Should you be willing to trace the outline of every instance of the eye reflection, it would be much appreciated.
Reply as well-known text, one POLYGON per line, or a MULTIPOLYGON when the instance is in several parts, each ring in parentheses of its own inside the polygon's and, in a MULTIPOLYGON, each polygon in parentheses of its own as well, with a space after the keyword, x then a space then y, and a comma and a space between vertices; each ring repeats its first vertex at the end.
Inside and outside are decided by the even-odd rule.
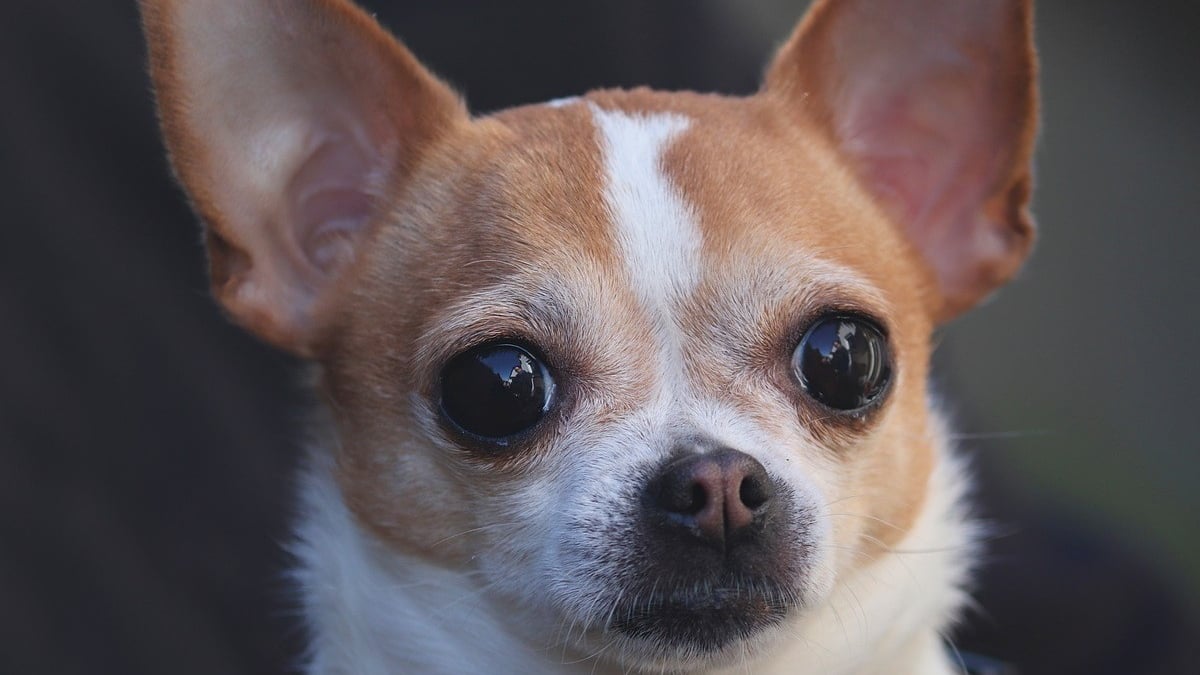
POLYGON ((836 316, 821 319, 809 329, 795 351, 793 357, 793 368, 804 389, 816 400, 838 410, 855 410, 869 405, 881 394, 890 378, 891 365, 885 338, 875 326, 862 319, 836 316))
POLYGON ((553 380, 539 360, 523 347, 510 344, 491 344, 469 350, 451 360, 443 370, 441 384, 441 407, 446 417, 464 431, 479 437, 498 441, 526 430, 538 422, 549 408, 554 388, 553 380))

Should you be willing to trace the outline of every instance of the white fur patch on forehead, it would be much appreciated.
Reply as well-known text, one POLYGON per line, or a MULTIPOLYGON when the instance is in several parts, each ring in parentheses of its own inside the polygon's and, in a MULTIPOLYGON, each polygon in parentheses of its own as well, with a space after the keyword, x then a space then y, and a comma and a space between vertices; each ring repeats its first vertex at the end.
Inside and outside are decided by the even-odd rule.
POLYGON ((676 300, 687 295, 695 287, 699 274, 699 258, 702 236, 693 211, 662 171, 661 160, 663 152, 671 141, 690 126, 688 118, 675 114, 650 114, 638 115, 617 111, 606 111, 592 104, 594 118, 601 135, 606 173, 605 200, 614 222, 622 256, 635 291, 649 310, 669 311, 676 300))
POLYGON ((655 390, 657 396, 676 397, 684 390, 684 336, 676 318, 678 306, 694 289, 699 279, 702 236, 695 214, 662 170, 662 156, 671 141, 689 127, 690 119, 678 114, 631 114, 619 111, 605 111, 592 103, 591 108, 600 135, 606 175, 604 197, 630 284, 649 318, 656 339, 661 377, 655 390))
POLYGON ((579 96, 570 96, 553 99, 548 101, 544 105, 554 108, 559 108, 571 105, 581 100, 579 96))

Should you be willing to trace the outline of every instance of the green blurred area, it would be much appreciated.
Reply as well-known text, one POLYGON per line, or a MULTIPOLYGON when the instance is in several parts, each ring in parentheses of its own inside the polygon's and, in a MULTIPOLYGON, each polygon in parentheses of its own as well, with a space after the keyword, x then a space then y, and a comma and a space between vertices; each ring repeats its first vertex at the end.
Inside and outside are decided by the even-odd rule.
POLYGON ((1073 514, 1094 531, 1126 541, 1144 555, 1167 580, 1189 596, 1194 617, 1200 614, 1200 448, 1195 429, 1199 367, 1192 353, 1200 336, 1196 306, 1200 275, 1191 257, 1198 241, 1200 104, 1195 84, 1200 52, 1168 15, 1143 16, 1133 5, 1043 3, 1039 11, 1044 81, 1044 132, 1039 156, 1036 208, 1042 239, 1026 274, 990 306, 947 329, 944 349, 955 370, 942 376, 972 404, 972 421, 984 430, 1032 431, 1005 441, 980 444, 1013 481, 1073 514))
POLYGON ((1200 361, 1193 354, 1200 342, 1200 267, 1193 260, 1200 236, 1200 45, 1193 36, 1200 19, 1195 3, 1176 12, 1150 11, 1148 4, 1109 2, 1043 2, 1037 7, 1043 82, 1043 134, 1038 155, 1035 211, 1040 227, 1040 243, 1024 275, 988 306, 953 325, 945 332, 944 380, 969 402, 977 431, 1022 431, 1009 439, 978 444, 1013 481, 1075 515, 1088 528, 1127 541, 1188 596, 1194 616, 1200 616, 1200 450, 1196 428, 1200 361))

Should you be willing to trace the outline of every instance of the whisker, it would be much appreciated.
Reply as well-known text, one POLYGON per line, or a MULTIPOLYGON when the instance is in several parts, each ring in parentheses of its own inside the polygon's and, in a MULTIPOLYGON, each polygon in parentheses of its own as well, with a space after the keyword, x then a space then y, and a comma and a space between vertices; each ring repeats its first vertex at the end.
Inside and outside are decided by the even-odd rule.
POLYGON ((905 528, 901 527, 882 518, 868 514, 862 514, 845 512, 843 513, 829 513, 828 516, 855 517, 872 521, 898 531, 904 531, 905 528))
POLYGON ((1050 436, 1054 434, 1052 430, 1037 429, 1032 430, 1022 430, 987 432, 959 433, 952 433, 946 435, 950 440, 1008 440, 1050 436))
POLYGON ((506 523, 497 523, 489 524, 469 529, 453 534, 447 536, 434 542, 431 547, 435 547, 453 539, 474 533, 494 529, 513 527, 518 527, 522 523, 512 522, 506 523))

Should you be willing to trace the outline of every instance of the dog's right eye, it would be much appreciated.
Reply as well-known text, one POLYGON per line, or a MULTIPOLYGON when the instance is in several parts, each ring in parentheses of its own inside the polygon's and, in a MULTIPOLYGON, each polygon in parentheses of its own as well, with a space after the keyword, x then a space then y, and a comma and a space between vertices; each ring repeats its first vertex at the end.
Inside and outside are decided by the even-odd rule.
POLYGON ((501 441, 533 427, 548 411, 553 397, 554 383, 548 371, 538 358, 524 347, 507 343, 495 343, 474 348, 458 355, 448 362, 441 373, 441 408, 447 419, 466 433, 492 441, 501 441))

